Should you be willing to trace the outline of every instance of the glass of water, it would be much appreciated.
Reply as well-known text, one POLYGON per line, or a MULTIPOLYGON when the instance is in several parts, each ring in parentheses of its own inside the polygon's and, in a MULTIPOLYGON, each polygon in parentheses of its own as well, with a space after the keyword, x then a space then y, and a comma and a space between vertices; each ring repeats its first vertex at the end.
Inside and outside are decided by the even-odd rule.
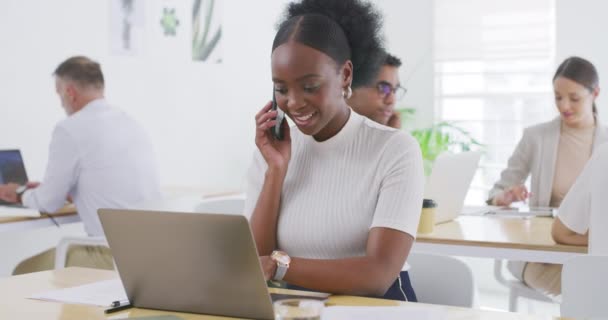
POLYGON ((320 320, 324 305, 323 301, 308 299, 287 299, 276 301, 274 304, 275 320, 320 320))

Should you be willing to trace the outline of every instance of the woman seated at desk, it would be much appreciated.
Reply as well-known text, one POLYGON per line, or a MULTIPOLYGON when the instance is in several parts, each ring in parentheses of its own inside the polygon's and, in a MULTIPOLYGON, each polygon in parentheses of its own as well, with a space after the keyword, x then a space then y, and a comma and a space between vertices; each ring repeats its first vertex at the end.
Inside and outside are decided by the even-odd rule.
MULTIPOLYGON (((597 71, 591 62, 579 57, 570 57, 561 63, 553 78, 556 106, 561 116, 552 121, 527 128, 508 163, 508 168, 501 173, 501 178, 490 192, 488 204, 503 206, 507 206, 514 202, 529 199, 530 206, 559 207, 562 201, 598 145, 608 141, 608 129, 598 122, 595 101, 599 93, 599 79, 597 71), (530 174, 531 176, 531 193, 523 185, 530 174)), ((555 265, 535 263, 511 262, 507 265, 513 275, 531 287, 539 288, 552 294, 558 294, 561 290, 557 284, 546 283, 546 273, 561 273, 561 265, 555 265)))
POLYGON ((421 210, 424 180, 421 153, 418 143, 408 133, 380 125, 352 111, 346 102, 351 94, 351 86, 371 80, 377 69, 368 55, 382 49, 379 33, 380 17, 370 4, 355 0, 305 0, 289 5, 286 19, 280 26, 274 40, 271 59, 272 75, 278 107, 295 123, 295 128, 289 128, 286 122, 282 125, 284 140, 275 139, 268 131, 276 124, 277 112, 272 110, 269 102, 256 116, 256 152, 249 174, 245 213, 249 216, 261 261, 267 279, 284 280, 290 285, 331 293, 381 297, 392 299, 415 301, 415 296, 406 273, 399 276, 413 243, 421 210))

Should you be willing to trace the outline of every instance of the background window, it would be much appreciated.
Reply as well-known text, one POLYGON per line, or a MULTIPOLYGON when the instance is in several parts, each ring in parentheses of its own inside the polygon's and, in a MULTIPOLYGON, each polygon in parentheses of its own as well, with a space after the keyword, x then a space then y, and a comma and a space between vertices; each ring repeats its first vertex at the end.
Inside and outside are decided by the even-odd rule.
POLYGON ((508 1, 466 0, 435 0, 435 7, 435 114, 436 120, 453 122, 471 133, 473 137, 485 145, 485 153, 466 200, 467 204, 480 204, 487 198, 487 193, 499 176, 514 148, 521 136, 525 127, 552 119, 556 114, 553 99, 552 78, 555 66, 555 0, 522 0, 508 1))

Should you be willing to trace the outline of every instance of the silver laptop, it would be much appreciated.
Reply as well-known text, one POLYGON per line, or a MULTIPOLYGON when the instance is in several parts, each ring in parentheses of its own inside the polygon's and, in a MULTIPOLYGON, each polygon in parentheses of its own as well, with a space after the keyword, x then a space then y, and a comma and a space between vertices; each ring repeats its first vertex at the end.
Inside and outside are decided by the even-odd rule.
POLYGON ((425 186, 424 199, 433 199, 437 204, 435 219, 435 223, 440 223, 450 221, 457 217, 461 212, 463 208, 465 198, 480 161, 481 152, 463 152, 458 154, 444 153, 440 154, 436 159, 433 166, 431 174, 425 186))
MULTIPOLYGON (((98 213, 109 245, 130 303, 136 307, 225 316, 261 319, 274 319, 272 304, 248 222, 244 216, 214 214, 163 212, 128 210, 100 209, 98 213)), ((311 293, 310 298, 326 299, 328 295, 311 293)), ((286 298, 286 295, 276 295, 275 299, 286 298)))
POLYGON ((499 207, 495 209, 489 209, 483 214, 487 215, 491 215, 511 217, 555 217, 557 213, 557 208, 549 207, 530 207, 526 205, 515 207, 517 206, 508 207, 499 207))

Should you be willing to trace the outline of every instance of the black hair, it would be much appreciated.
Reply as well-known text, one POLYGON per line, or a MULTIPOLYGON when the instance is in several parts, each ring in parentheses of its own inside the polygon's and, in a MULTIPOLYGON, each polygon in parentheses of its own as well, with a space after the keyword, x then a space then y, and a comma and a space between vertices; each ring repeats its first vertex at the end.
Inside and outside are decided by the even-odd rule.
MULTIPOLYGON (((599 75, 594 65, 589 61, 583 58, 575 56, 572 56, 563 61, 559 66, 553 78, 553 81, 559 77, 563 77, 571 80, 583 86, 591 92, 593 92, 599 85, 599 75)), ((592 106, 594 115, 597 116, 598 110, 594 101, 593 108, 592 106)))
POLYGON ((99 89, 104 87, 104 77, 99 63, 85 56, 75 56, 69 58, 60 64, 55 70, 53 74, 58 77, 71 80, 83 87, 87 87, 91 86, 99 89))
POLYGON ((383 65, 386 66, 396 67, 400 67, 402 65, 402 61, 398 58, 395 56, 390 54, 386 54, 383 65))
POLYGON ((340 66, 349 59, 353 65, 353 78, 351 86, 355 88, 365 85, 374 80, 378 66, 382 64, 383 56, 373 53, 383 51, 383 40, 380 32, 382 25, 381 16, 372 4, 358 0, 301 0, 301 1, 289 4, 285 12, 283 19, 273 42, 272 51, 282 44, 292 40, 306 45, 322 52, 330 57, 340 66))

